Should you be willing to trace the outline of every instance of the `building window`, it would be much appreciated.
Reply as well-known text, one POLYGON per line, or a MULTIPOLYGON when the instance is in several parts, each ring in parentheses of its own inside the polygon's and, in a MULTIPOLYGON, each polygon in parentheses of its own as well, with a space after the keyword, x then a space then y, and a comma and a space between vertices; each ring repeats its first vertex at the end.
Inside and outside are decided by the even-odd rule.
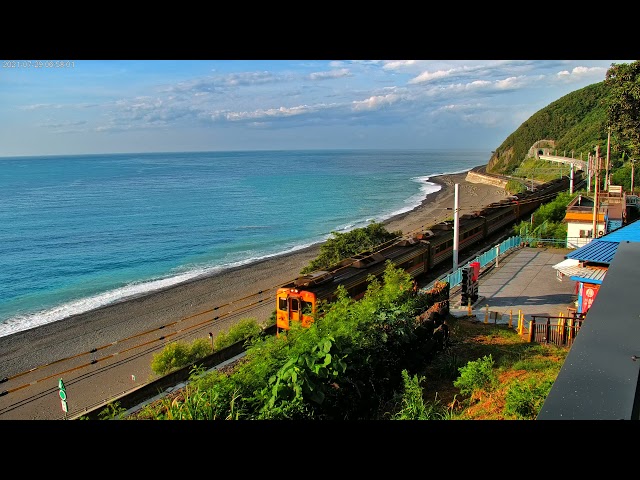
POLYGON ((579 237, 582 238, 591 238, 592 236, 592 230, 580 230, 579 233, 579 237))

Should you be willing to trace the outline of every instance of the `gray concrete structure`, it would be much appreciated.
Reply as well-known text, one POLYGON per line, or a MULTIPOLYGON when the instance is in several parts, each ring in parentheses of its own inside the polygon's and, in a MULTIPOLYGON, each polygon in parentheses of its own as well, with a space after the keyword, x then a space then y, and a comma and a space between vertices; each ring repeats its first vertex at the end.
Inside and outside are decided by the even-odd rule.
MULTIPOLYGON (((495 263, 486 266, 481 273, 478 286, 478 300, 472 307, 472 315, 479 320, 502 324, 509 323, 510 319, 513 327, 517 328, 519 310, 523 315, 527 327, 533 315, 540 316, 568 316, 568 307, 575 308, 575 281, 566 278, 561 282, 557 277, 556 270, 551 267, 564 260, 568 250, 564 249, 523 247, 509 253, 495 263)), ((450 294, 450 312, 456 316, 468 316, 468 307, 461 305, 459 290, 450 294)))
MULTIPOLYGON (((640 242, 621 241, 619 245, 595 300, 588 312, 583 325, 538 415, 537 420, 640 420, 640 313, 636 279, 640 265, 640 242)), ((633 439, 627 435, 623 437, 633 445, 633 439)))

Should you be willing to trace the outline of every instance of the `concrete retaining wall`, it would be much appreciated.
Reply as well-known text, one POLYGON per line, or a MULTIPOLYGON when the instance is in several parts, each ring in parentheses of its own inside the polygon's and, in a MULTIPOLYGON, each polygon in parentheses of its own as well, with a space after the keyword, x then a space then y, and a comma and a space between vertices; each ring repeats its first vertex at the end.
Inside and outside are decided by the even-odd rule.
POLYGON ((506 188, 507 180, 496 176, 491 176, 487 174, 482 174, 472 170, 467 173, 466 180, 472 183, 479 183, 486 184, 502 188, 506 188))

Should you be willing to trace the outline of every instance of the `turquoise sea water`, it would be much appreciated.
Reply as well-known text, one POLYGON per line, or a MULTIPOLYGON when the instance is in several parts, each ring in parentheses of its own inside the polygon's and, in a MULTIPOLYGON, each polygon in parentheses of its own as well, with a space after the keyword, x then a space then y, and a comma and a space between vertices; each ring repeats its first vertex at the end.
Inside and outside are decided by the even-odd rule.
POLYGON ((269 256, 290 252, 326 240, 333 231, 347 231, 412 209, 439 186, 428 181, 432 176, 462 172, 487 163, 491 152, 462 150, 331 150, 323 151, 265 151, 165 153, 0 158, 0 336, 35 327, 136 295, 269 256))

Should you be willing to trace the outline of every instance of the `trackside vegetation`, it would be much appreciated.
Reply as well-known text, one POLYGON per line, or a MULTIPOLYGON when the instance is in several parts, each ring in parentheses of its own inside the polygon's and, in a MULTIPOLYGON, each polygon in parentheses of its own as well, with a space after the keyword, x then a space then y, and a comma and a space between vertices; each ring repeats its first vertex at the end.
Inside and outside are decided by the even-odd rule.
MULTIPOLYGON (((229 370, 204 371, 196 362, 204 350, 202 342, 186 345, 173 345, 153 360, 156 373, 195 363, 188 386, 126 418, 116 402, 106 407, 100 418, 134 419, 247 420, 277 419, 394 420, 424 420, 535 419, 569 351, 569 347, 531 343, 519 336, 513 328, 449 315, 436 321, 449 324, 449 340, 439 342, 422 314, 438 302, 449 301, 449 284, 436 284, 431 292, 414 294, 410 276, 388 263, 382 281, 373 278, 363 299, 355 303, 342 288, 335 303, 321 306, 318 319, 307 329, 294 324, 288 332, 277 337, 259 336, 257 323, 249 318, 242 328, 216 338, 216 349, 233 340, 245 338, 249 346, 246 357, 229 370)), ((551 150, 552 154, 584 159, 597 148, 604 153, 610 141, 611 184, 621 185, 626 192, 639 192, 640 176, 635 164, 640 156, 640 60, 629 64, 612 64, 604 81, 566 95, 530 117, 493 152, 486 171, 518 177, 507 185, 508 192, 522 191, 531 182, 566 173, 551 165, 537 162, 531 148, 551 150)), ((402 232, 388 232, 375 222, 366 228, 345 233, 333 232, 333 237, 322 246, 320 256, 303 270, 303 274, 328 267, 345 258, 392 240, 402 232)), ((563 194, 534 213, 533 218, 514 227, 517 234, 537 239, 567 239, 561 220, 571 196, 563 194)))
MULTIPOLYGON (((365 419, 381 417, 388 409, 388 402, 393 402, 402 384, 402 371, 415 372, 431 353, 425 345, 428 338, 422 336, 417 324, 417 312, 424 309, 425 295, 415 295, 412 290, 413 282, 408 274, 389 263, 385 271, 383 281, 373 278, 363 299, 359 301, 350 300, 344 289, 340 289, 337 301, 325 306, 321 319, 306 329, 296 324, 285 334, 254 339, 245 356, 230 373, 215 371, 195 378, 182 392, 181 397, 171 399, 171 408, 149 409, 140 413, 139 418, 246 419, 365 419)), ((438 287, 438 295, 448 298, 448 288, 438 287)))
POLYGON ((449 341, 434 348, 434 337, 426 334, 425 325, 418 322, 419 314, 449 295, 448 284, 437 284, 432 292, 413 294, 411 277, 389 263, 382 282, 373 279, 364 298, 356 303, 342 291, 337 302, 325 306, 322 318, 307 329, 295 326, 285 335, 277 337, 254 337, 244 359, 229 371, 213 370, 205 373, 197 366, 193 368, 190 383, 175 394, 145 407, 134 415, 124 417, 117 404, 108 406, 101 418, 136 419, 264 420, 268 419, 373 420, 534 419, 558 373, 568 349, 553 346, 528 343, 513 330, 503 325, 486 324, 464 318, 446 317, 451 332, 449 341))
POLYGON ((301 274, 306 274, 318 270, 322 270, 338 263, 344 259, 363 252, 368 251, 374 248, 379 248, 387 242, 394 240, 402 236, 402 231, 388 232, 380 222, 371 222, 366 227, 354 229, 348 232, 331 232, 332 237, 320 246, 320 252, 318 256, 305 267, 301 270, 301 274))

